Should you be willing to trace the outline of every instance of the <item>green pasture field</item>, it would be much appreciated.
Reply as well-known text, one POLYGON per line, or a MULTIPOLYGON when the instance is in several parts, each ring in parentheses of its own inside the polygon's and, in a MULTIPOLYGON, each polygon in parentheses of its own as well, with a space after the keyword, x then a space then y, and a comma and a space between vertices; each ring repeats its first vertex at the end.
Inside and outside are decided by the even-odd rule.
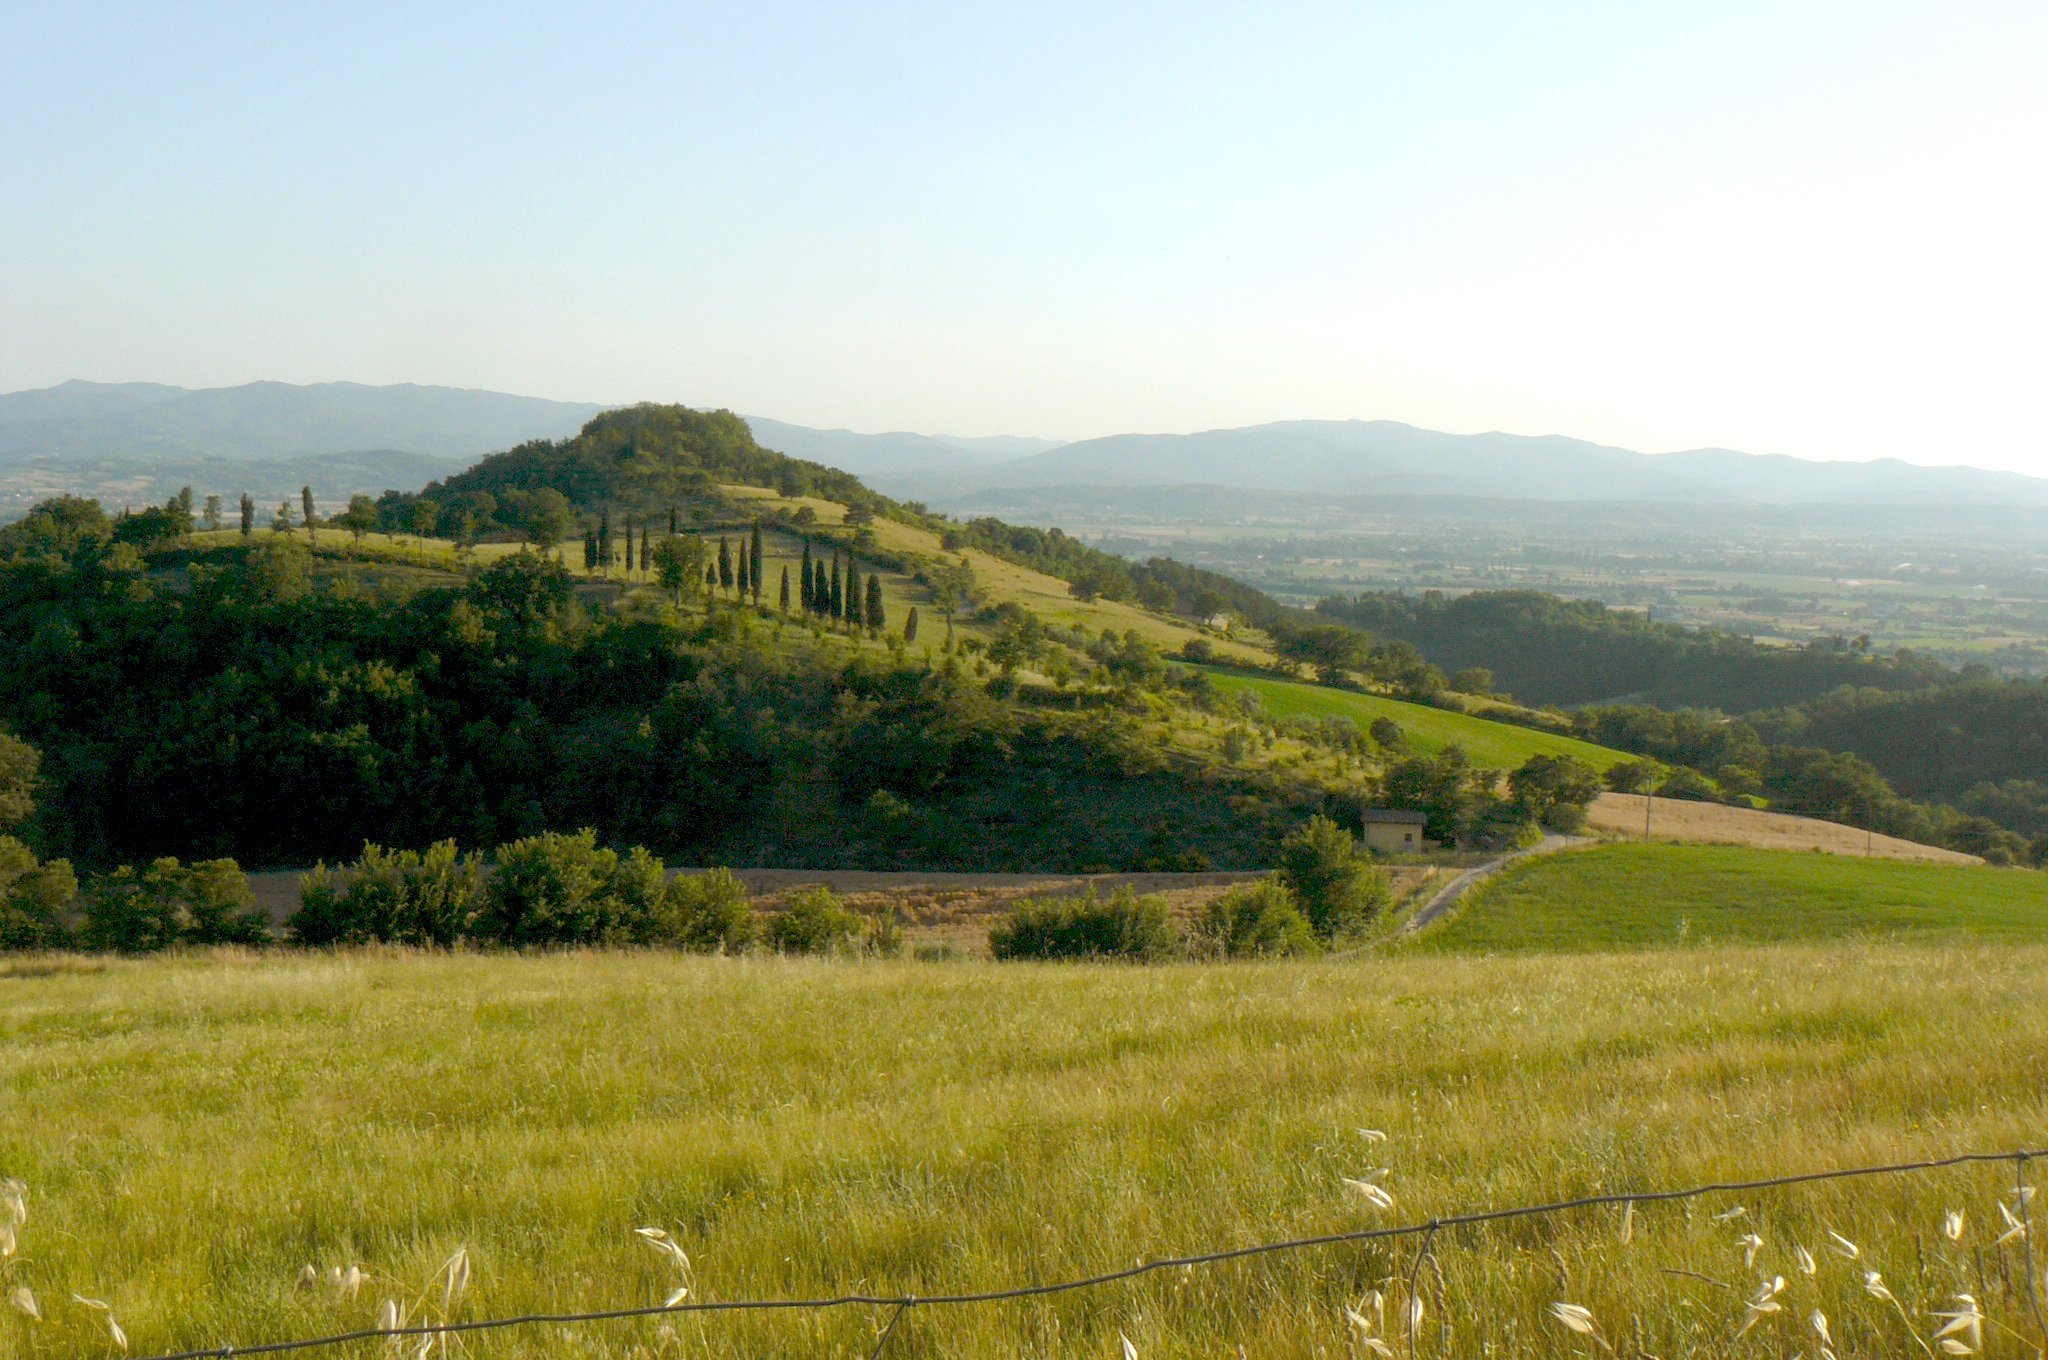
POLYGON ((1420 947, 1467 952, 1578 951, 1672 947, 1690 944, 1804 942, 1883 937, 2048 943, 2048 875, 2028 870, 1933 864, 1721 846, 1621 844, 1527 859, 1476 888, 1416 942, 1420 947))
MULTIPOLYGON (((139 1355, 371 1328, 388 1298, 412 1321, 659 1304, 685 1275, 632 1231, 659 1226, 683 1246, 699 1301, 984 1289, 1110 1271, 1160 1256, 1429 1219, 1461 1210, 2042 1143, 2048 949, 2005 942, 1490 958, 1401 955, 1290 963, 1140 967, 692 958, 658 954, 235 954, 0 962, 0 1173, 27 1183, 29 1212, 0 1284, 30 1291, 42 1318, 0 1308, 0 1357, 109 1356, 104 1301, 139 1355), (448 1310, 435 1272, 461 1247, 472 1263, 468 1291, 448 1310), (1375 1208, 1343 1183, 1379 1166, 1393 1207, 1375 1208), (366 1278, 353 1293, 323 1278, 354 1267, 366 1278)), ((1954 1291, 1973 1291, 1992 1318, 1985 1355, 2033 1353, 2018 1240, 1994 1246, 2011 1164, 1662 1205, 1599 1209, 1438 1234, 1421 1269, 1419 1356, 1584 1355, 1595 1348, 1547 1315, 1557 1301, 1583 1305, 1625 1354, 1786 1356, 1811 1349, 1808 1311, 1825 1308, 1840 1355, 1916 1354, 1954 1291), (1784 1303, 1736 1342, 1746 1295, 1778 1274, 1784 1303), (1905 1317, 1866 1293, 1863 1270, 1881 1270, 1905 1317), (1859 1245, 1854 1263, 1826 1250, 1830 1228, 1859 1245), (1941 1231, 1950 1210, 1966 1215, 1961 1242, 1941 1231)), ((910 1310, 887 1343, 889 1357, 1086 1356, 1195 1357, 1365 1357, 1343 1311, 1385 1293, 1384 1339, 1398 1355, 1415 1240, 1267 1255, 1034 1301, 910 1310)), ((881 1308, 736 1313, 469 1334, 446 1352, 474 1357, 869 1356, 888 1317, 881 1308)), ((379 1359, 395 1351, 368 1340, 330 1353, 379 1359)))
POLYGON ((1600 772, 1633 756, 1557 734, 1500 723, 1460 713, 1374 695, 1212 669, 1208 672, 1221 690, 1254 692, 1274 718, 1348 716, 1364 729, 1381 716, 1391 719, 1402 729, 1413 749, 1432 754, 1451 744, 1460 744, 1479 766, 1509 770, 1537 753, 1576 757, 1600 772))

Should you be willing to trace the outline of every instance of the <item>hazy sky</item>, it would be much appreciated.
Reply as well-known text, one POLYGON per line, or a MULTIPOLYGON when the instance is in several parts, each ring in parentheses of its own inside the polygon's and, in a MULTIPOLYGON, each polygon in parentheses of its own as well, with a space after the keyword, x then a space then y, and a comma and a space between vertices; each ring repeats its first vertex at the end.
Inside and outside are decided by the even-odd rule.
POLYGON ((1823 457, 1882 456, 2048 471, 2048 3, 1439 3, 1068 5, 103 5, 10 0, 0 6, 0 391, 80 377, 216 385, 259 379, 441 382, 587 400, 683 399, 811 424, 1076 437, 1125 430, 1185 430, 1295 417, 1388 417, 1450 429, 1566 433, 1654 450, 1712 444, 1823 457))

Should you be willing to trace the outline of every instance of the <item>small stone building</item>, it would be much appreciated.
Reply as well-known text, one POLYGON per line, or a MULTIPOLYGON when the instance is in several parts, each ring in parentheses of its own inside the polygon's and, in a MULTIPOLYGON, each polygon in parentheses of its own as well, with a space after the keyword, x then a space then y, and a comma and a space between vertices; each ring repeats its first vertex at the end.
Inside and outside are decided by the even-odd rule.
POLYGON ((1366 846, 1372 851, 1388 854, 1418 854, 1429 847, 1423 833, 1427 818, 1422 812, 1404 810, 1369 808, 1361 813, 1366 846))

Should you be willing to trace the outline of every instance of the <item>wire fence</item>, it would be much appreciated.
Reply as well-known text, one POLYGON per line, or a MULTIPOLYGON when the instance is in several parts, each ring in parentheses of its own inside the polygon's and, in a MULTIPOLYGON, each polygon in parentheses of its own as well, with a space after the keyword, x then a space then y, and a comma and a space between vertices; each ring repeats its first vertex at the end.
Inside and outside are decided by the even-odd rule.
MULTIPOLYGON (((1972 1165, 2012 1163, 2017 1186, 2024 1187, 2028 1162, 2048 1157, 2048 1148, 2004 1152, 1964 1153, 1943 1158, 1781 1175, 1751 1180, 1716 1182, 1668 1190, 1606 1193, 1544 1203, 1474 1211, 1437 1217, 1415 1223, 1288 1239, 1143 1261, 1122 1269, 1058 1281, 946 1294, 846 1294, 833 1297, 705 1301, 554 1313, 530 1313, 490 1318, 356 1330, 323 1336, 243 1344, 227 1344, 142 1357, 137 1360, 217 1360, 315 1350, 358 1342, 462 1335, 536 1326, 557 1326, 696 1314, 814 1311, 860 1308, 892 1310, 872 1354, 878 1358, 908 1310, 986 1305, 1096 1289, 1168 1270, 1187 1269, 1328 1246, 1421 1237, 1410 1275, 1410 1290, 1436 1235, 1447 1230, 1571 1212, 1593 1207, 1644 1205, 1850 1179, 1907 1175, 1972 1165)), ((2034 1268, 2030 1228, 2017 1235, 2024 1251, 2028 1301, 2037 1321, 2048 1335, 2048 1315, 2034 1268)), ((2018 1195, 2020 1215, 2028 1215, 2028 1194, 2018 1195)), ((1411 1356, 1416 1342, 1412 1325, 1407 1336, 1411 1356)))

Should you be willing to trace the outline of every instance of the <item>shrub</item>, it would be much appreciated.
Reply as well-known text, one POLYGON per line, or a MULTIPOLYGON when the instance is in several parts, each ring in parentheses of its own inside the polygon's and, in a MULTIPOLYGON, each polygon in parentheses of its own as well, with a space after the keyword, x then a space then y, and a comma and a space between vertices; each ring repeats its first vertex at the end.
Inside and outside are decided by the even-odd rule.
POLYGON ((1617 761, 1605 772, 1604 781, 1606 788, 1614 792, 1626 794, 1641 793, 1655 781, 1656 768, 1651 762, 1643 760, 1617 761))
POLYGON ((69 862, 61 859, 39 863, 26 845, 10 837, 0 836, 0 950, 60 948, 69 942, 70 934, 62 918, 77 892, 77 881, 69 862))
POLYGON ((1327 941, 1359 932, 1391 899, 1390 877, 1363 853, 1351 833, 1319 813, 1281 843, 1279 878, 1294 895, 1315 934, 1327 941))
POLYGON ((766 932, 770 945, 780 953, 799 955, 856 955, 864 951, 869 930, 862 916, 845 908, 834 893, 820 885, 794 893, 781 911, 769 919, 766 932))
POLYGON ((679 876, 668 883, 664 902, 665 942, 693 953, 740 953, 754 940, 756 929, 744 885, 729 871, 720 867, 701 874, 679 876))
POLYGON ((484 899, 484 878, 479 856, 462 856, 452 840, 435 843, 425 852, 391 850, 367 843, 359 860, 344 868, 339 879, 322 864, 301 880, 301 905, 286 926, 292 940, 309 945, 385 942, 419 945, 451 945, 469 936, 484 899))
POLYGON ((490 878, 476 926, 477 936, 512 945, 677 942, 681 928, 679 913, 690 899, 671 893, 665 866, 641 846, 624 856, 597 845, 593 829, 585 828, 573 834, 544 833, 498 846, 496 872, 490 878))
POLYGON ((1270 876, 1255 883, 1235 887, 1210 902, 1195 925, 1192 942, 1197 952, 1213 957, 1273 957, 1313 952, 1318 947, 1315 935, 1287 886, 1270 876))
POLYGON ((1120 888, 1106 901, 1100 900, 1092 887, 1082 897, 1026 900, 1015 904, 991 933, 990 946, 997 959, 1112 958, 1145 961, 1167 958, 1178 952, 1179 940, 1164 900, 1156 896, 1138 897, 1127 887, 1120 888))
POLYGON ((1600 791, 1601 779, 1593 768, 1572 757, 1538 753, 1530 757, 1509 775, 1507 783, 1511 797, 1535 821, 1560 832, 1577 832, 1585 826, 1587 808, 1600 791))
POLYGON ((247 880, 233 859, 217 859, 184 866, 175 857, 163 857, 139 872, 127 865, 94 878, 88 886, 86 910, 79 936, 89 947, 130 952, 147 952, 178 944, 260 943, 268 937, 268 923, 256 907, 247 880))

